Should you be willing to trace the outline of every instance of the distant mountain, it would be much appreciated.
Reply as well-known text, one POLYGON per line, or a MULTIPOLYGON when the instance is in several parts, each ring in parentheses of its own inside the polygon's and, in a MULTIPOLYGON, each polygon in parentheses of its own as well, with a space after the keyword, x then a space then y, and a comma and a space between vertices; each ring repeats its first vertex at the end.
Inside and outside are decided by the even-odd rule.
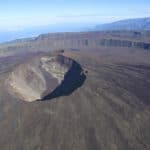
POLYGON ((53 24, 45 26, 41 26, 31 27, 16 31, 0 31, 0 43, 1 43, 14 40, 19 39, 25 38, 25 41, 29 39, 26 39, 26 38, 31 37, 35 37, 41 34, 51 33, 60 32, 75 32, 94 31, 108 31, 113 30, 111 31, 124 30, 150 30, 150 18, 142 18, 138 19, 133 19, 123 20, 107 24, 96 25, 95 23, 71 23, 57 24, 53 24))
POLYGON ((136 19, 131 19, 123 20, 107 24, 97 25, 95 28, 95 30, 101 30, 99 31, 104 30, 150 30, 150 18, 140 18, 136 19))

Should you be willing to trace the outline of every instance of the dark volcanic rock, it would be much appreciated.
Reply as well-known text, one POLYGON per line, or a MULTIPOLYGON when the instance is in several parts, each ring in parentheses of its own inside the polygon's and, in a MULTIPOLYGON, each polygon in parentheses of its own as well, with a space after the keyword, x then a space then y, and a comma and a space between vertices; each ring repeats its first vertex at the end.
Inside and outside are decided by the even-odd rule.
MULTIPOLYGON (((35 55, 29 59, 25 56, 24 63, 18 59, 9 59, 13 67, 9 66, 10 62, 7 65, 4 59, 1 64, 3 64, 7 67, 7 72, 3 72, 3 68, 0 77, 0 145, 2 150, 87 150, 150 150, 150 91, 149 93, 150 86, 150 52, 130 49, 110 48, 106 49, 106 48, 96 51, 65 51, 62 56, 55 57, 49 61, 50 55, 44 55, 46 54, 35 55), (17 95, 13 96, 8 92, 8 88, 5 84, 5 82, 10 77, 18 88, 27 85, 26 90, 31 90, 27 93, 25 90, 26 96, 30 97, 32 91, 37 93, 33 96, 40 97, 39 93, 44 93, 46 88, 47 90, 42 100, 30 103, 20 100, 21 97, 17 95), (62 82, 58 84, 58 80, 61 76, 54 76, 58 78, 50 78, 50 74, 56 75, 56 70, 50 70, 51 74, 44 69, 48 68, 52 68, 51 64, 57 64, 60 71, 63 66, 67 66, 67 71, 63 78, 62 82), (38 67, 43 64, 38 62, 42 57, 44 62, 44 68, 38 67), (85 79, 81 66, 88 71, 85 79), (18 84, 18 80, 22 80, 26 82, 18 84), (56 84, 56 89, 54 85, 51 86, 52 81, 56 84), (16 76, 15 77, 11 77, 13 71, 16 76), (44 90, 39 89, 41 86, 44 90), (53 89, 52 93, 49 89, 53 89), (23 72, 24 76, 20 73, 23 72)), ((12 93, 15 89, 10 89, 12 93)))

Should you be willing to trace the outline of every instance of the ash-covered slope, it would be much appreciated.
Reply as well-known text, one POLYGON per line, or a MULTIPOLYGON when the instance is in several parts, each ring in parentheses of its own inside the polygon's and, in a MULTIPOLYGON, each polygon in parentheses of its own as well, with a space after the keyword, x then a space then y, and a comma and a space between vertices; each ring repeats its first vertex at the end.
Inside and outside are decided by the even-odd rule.
MULTIPOLYGON (((7 81, 7 85, 8 85, 10 91, 16 94, 21 98, 29 102, 42 99, 44 98, 45 101, 46 96, 54 92, 57 87, 61 87, 66 81, 67 76, 72 79, 71 82, 77 79, 70 75, 70 71, 73 70, 75 75, 80 77, 82 72, 82 69, 80 65, 75 61, 62 55, 58 55, 56 54, 54 55, 41 55, 34 57, 30 59, 26 62, 20 65, 13 70, 9 77, 7 81)), ((63 94, 60 91, 59 94, 63 94)))
MULTIPOLYGON (((24 61, 24 65, 20 67, 23 63, 16 57, 9 62, 6 60, 0 63, 8 67, 3 73, 3 67, 0 67, 0 135, 0 146, 2 150, 87 150, 150 150, 150 91, 149 93, 150 86, 150 52, 146 51, 126 49, 112 49, 101 49, 97 51, 66 51, 63 53, 63 57, 55 57, 60 59, 54 61, 69 68, 68 72, 65 75, 64 79, 60 85, 56 78, 52 77, 53 80, 57 81, 57 87, 50 93, 43 97, 42 101, 36 101, 31 103, 20 100, 22 97, 17 94, 15 95, 13 87, 8 90, 8 85, 4 86, 6 79, 13 79, 14 83, 19 87, 23 86, 26 82, 28 88, 36 92, 35 96, 39 98, 46 89, 51 90, 45 85, 45 81, 51 81, 50 73, 43 71, 42 64, 37 62, 41 61, 41 57, 46 57, 46 63, 50 55, 41 54, 40 56, 35 55, 29 59, 25 56, 24 61), (29 70, 35 71, 29 81, 24 77, 21 76, 21 71, 26 70, 25 75, 29 70), (44 90, 41 90, 35 81, 35 86, 33 86, 34 77, 41 84, 44 90), (88 71, 85 81, 85 76, 82 72, 81 66, 88 71), (68 66, 68 59, 65 58, 70 58, 75 61, 76 62, 68 66), (17 83, 17 79, 22 80, 20 79, 26 80, 22 83, 17 83), (16 78, 12 77, 12 72, 16 73, 16 78), (12 67, 13 63, 16 65, 12 67)), ((30 95, 31 90, 28 94, 27 96, 30 95)))

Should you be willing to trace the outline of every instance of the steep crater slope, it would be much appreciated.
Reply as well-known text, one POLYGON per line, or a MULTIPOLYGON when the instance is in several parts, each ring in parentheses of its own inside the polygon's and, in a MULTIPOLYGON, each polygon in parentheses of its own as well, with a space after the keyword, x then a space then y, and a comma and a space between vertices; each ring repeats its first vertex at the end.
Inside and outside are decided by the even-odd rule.
POLYGON ((9 91, 15 95, 17 95, 22 99, 26 101, 31 102, 37 100, 45 100, 50 99, 64 95, 68 95, 74 91, 77 88, 82 85, 85 79, 85 76, 81 67, 77 62, 72 59, 69 58, 62 55, 58 55, 54 54, 56 55, 40 55, 32 58, 28 60, 29 61, 22 64, 21 64, 16 68, 12 71, 7 81, 7 84, 9 88, 9 91), (74 78, 71 76, 74 75, 74 78))

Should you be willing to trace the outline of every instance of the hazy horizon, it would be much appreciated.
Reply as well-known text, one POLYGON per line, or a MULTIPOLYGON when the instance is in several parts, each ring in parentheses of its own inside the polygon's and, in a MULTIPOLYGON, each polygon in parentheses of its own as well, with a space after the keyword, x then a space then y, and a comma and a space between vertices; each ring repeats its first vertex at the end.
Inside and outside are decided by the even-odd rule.
POLYGON ((79 0, 73 1, 65 0, 67 1, 61 0, 50 1, 46 0, 41 1, 39 0, 29 0, 23 1, 17 0, 9 1, 11 0, 6 0, 1 2, 0 9, 0 31, 16 31, 21 30, 32 27, 45 26, 59 24, 100 24, 107 23, 124 19, 133 18, 138 18, 149 17, 149 13, 150 13, 149 9, 150 1, 146 0, 131 0, 133 1, 128 0, 124 1, 114 0, 91 0, 93 1, 87 0, 79 0))

